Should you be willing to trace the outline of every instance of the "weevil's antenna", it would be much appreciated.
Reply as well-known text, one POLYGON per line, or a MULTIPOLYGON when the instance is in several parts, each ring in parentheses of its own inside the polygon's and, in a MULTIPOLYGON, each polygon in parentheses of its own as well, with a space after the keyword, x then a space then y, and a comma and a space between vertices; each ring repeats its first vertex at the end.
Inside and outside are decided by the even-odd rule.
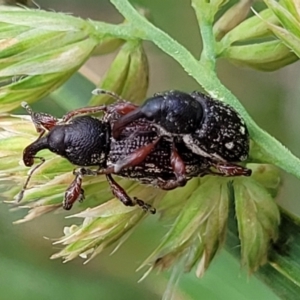
POLYGON ((49 147, 47 138, 43 137, 39 137, 37 140, 25 148, 23 152, 23 161, 25 165, 25 166, 29 167, 33 166, 34 162, 34 159, 39 159, 41 162, 31 169, 20 193, 16 196, 16 201, 19 202, 21 201, 24 195, 24 193, 28 185, 33 174, 45 161, 46 160, 42 157, 38 157, 34 155, 39 152, 41 150, 46 149, 49 147))
POLYGON ((30 116, 34 115, 33 114, 33 112, 31 108, 28 104, 27 102, 23 101, 21 104, 22 107, 27 111, 30 116))
POLYGON ((20 191, 16 197, 16 202, 18 203, 22 200, 24 196, 24 192, 26 191, 28 185, 33 174, 38 168, 42 166, 42 165, 45 161, 46 160, 42 157, 33 157, 42 161, 38 164, 33 168, 32 168, 28 174, 28 176, 23 186, 21 191, 20 191))
POLYGON ((127 102, 127 100, 126 100, 117 94, 111 91, 109 91, 102 89, 98 88, 92 91, 93 96, 94 95, 98 95, 105 94, 110 96, 114 98, 119 101, 123 102, 127 102))

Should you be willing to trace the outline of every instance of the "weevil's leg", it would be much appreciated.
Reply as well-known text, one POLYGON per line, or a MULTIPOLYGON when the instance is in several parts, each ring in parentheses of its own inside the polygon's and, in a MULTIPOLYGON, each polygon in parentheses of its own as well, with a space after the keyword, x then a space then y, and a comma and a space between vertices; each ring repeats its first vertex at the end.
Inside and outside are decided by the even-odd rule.
POLYGON ((101 111, 106 112, 107 110, 107 106, 105 105, 101 105, 99 106, 93 106, 80 108, 69 112, 62 117, 62 123, 66 123, 67 122, 74 117, 80 115, 91 114, 101 112, 101 111))
POLYGON ((77 115, 90 114, 101 112, 101 111, 106 112, 112 112, 116 111, 118 113, 122 115, 124 115, 133 110, 137 108, 137 106, 128 102, 113 92, 107 91, 99 88, 92 91, 92 94, 97 95, 102 94, 106 94, 118 100, 119 102, 120 103, 110 105, 106 105, 94 106, 86 107, 74 110, 70 112, 63 116, 63 122, 67 122, 72 118, 77 115))
POLYGON ((121 115, 125 115, 134 110, 138 108, 138 106, 128 101, 121 97, 117 94, 111 91, 109 91, 102 89, 98 88, 94 90, 93 89, 92 94, 97 95, 105 94, 110 96, 118 101, 116 104, 112 104, 108 106, 108 112, 116 112, 121 115))
POLYGON ((175 143, 172 143, 171 156, 171 160, 170 158, 172 168, 176 177, 176 180, 178 184, 178 186, 185 186, 187 182, 186 174, 186 170, 184 162, 180 156, 174 144, 175 143))
POLYGON ((185 165, 184 162, 178 153, 174 143, 172 143, 171 154, 171 165, 173 170, 176 177, 176 179, 166 180, 158 180, 157 184, 159 188, 163 189, 164 190, 171 190, 176 188, 179 187, 185 186, 187 182, 185 165))
POLYGON ((53 116, 49 114, 38 112, 33 112, 31 108, 26 102, 22 102, 22 107, 25 108, 25 109, 31 117, 32 121, 34 124, 37 132, 41 134, 40 135, 38 139, 42 137, 46 130, 48 130, 48 131, 58 123, 58 119, 53 116))
POLYGON ((73 173, 75 177, 73 181, 69 186, 65 192, 64 197, 63 204, 63 208, 66 210, 70 210, 75 202, 78 200, 80 202, 84 200, 84 191, 81 186, 82 186, 82 181, 83 177, 86 173, 86 169, 82 168, 78 170, 74 170, 73 173))
POLYGON ((128 155, 124 158, 117 161, 114 165, 114 173, 119 173, 123 168, 136 166, 143 162, 145 159, 151 152, 154 149, 161 138, 159 137, 152 142, 136 150, 132 153, 128 155))
POLYGON ((33 174, 45 161, 46 160, 42 157, 33 157, 33 159, 40 159, 41 161, 40 163, 35 166, 35 167, 31 169, 25 182, 22 188, 22 189, 16 197, 16 202, 20 202, 23 198, 28 185, 33 174))
POLYGON ((227 163, 223 163, 217 162, 211 165, 221 173, 219 173, 208 170, 209 173, 207 174, 223 176, 227 177, 234 176, 251 176, 252 172, 252 170, 238 165, 227 163))
POLYGON ((157 186, 163 190, 172 190, 176 188, 181 186, 185 186, 188 180, 186 177, 186 171, 184 162, 178 153, 176 148, 174 144, 172 144, 171 153, 171 165, 173 170, 176 177, 176 179, 165 180, 159 179, 157 182, 157 186))
POLYGON ((70 184, 65 193, 63 203, 63 208, 67 210, 70 210, 75 202, 77 201, 82 202, 84 199, 84 191, 81 186, 82 186, 82 180, 84 176, 97 176, 102 174, 101 171, 97 170, 93 170, 86 168, 81 168, 77 170, 72 171, 75 176, 75 177, 72 183, 70 184))
POLYGON ((62 121, 64 124, 74 117, 79 115, 92 114, 102 112, 106 112, 111 113, 116 112, 121 115, 124 115, 137 108, 138 107, 134 105, 129 103, 115 103, 117 104, 107 105, 93 106, 80 108, 69 112, 63 116, 62 121))
POLYGON ((108 108, 109 112, 111 112, 110 108, 111 109, 114 111, 117 111, 119 114, 124 115, 125 115, 133 110, 135 110, 138 106, 129 102, 121 97, 115 93, 111 91, 109 91, 102 89, 98 88, 94 90, 93 89, 92 94, 97 95, 105 94, 110 96, 118 101, 116 104, 109 105, 108 108))
POLYGON ((118 103, 110 105, 108 109, 108 112, 116 112, 121 115, 125 115, 138 108, 138 106, 129 102, 118 102, 118 103))
POLYGON ((140 108, 137 108, 129 112, 124 116, 123 116, 116 121, 113 126, 112 133, 113 138, 118 139, 124 128, 129 124, 138 119, 143 117, 145 113, 141 112, 140 108))
POLYGON ((105 94, 111 96, 111 97, 116 99, 118 101, 123 102, 127 102, 127 101, 117 94, 111 91, 105 90, 106 89, 97 88, 92 91, 93 96, 94 95, 98 95, 105 94))
POLYGON ((169 180, 163 180, 159 179, 157 182, 157 186, 162 189, 165 190, 172 190, 178 187, 182 187, 183 185, 179 183, 177 179, 171 180, 173 179, 169 180))
POLYGON ((154 214, 156 213, 156 209, 151 206, 151 205, 146 203, 142 200, 135 197, 133 199, 129 197, 123 188, 118 184, 116 182, 112 177, 111 175, 106 175, 106 177, 110 186, 112 192, 114 196, 118 199, 126 206, 133 206, 137 205, 139 206, 146 212, 148 211, 154 214))
POLYGON ((175 143, 172 143, 171 150, 171 157, 170 159, 172 168, 174 173, 176 177, 176 179, 172 179, 168 180, 158 179, 157 182, 157 186, 162 189, 165 190, 171 190, 176 188, 179 187, 185 186, 188 180, 186 177, 186 170, 184 162, 180 156, 174 144, 175 143))

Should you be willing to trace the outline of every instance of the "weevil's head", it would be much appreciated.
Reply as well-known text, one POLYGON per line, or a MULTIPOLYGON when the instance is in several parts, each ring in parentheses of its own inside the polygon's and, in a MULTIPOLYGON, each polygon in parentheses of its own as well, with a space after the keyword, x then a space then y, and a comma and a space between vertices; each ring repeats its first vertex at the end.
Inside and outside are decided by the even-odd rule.
POLYGON ((88 166, 105 164, 106 158, 109 151, 110 141, 110 124, 89 116, 82 116, 73 119, 70 123, 55 126, 50 130, 48 134, 34 142, 25 148, 23 154, 23 161, 26 166, 33 166, 35 155, 40 151, 44 149, 48 149, 52 152, 57 154, 69 160, 73 164, 81 166, 88 166))

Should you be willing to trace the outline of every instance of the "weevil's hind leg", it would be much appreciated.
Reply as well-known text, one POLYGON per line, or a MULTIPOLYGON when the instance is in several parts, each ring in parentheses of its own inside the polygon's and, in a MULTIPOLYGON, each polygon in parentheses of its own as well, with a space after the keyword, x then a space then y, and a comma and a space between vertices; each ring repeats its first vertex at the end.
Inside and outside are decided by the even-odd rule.
POLYGON ((110 174, 109 173, 106 177, 109 184, 112 192, 114 196, 118 199, 126 206, 133 206, 137 205, 141 207, 145 212, 149 212, 153 214, 157 213, 156 212, 156 209, 151 206, 152 205, 146 203, 142 200, 135 197, 133 199, 129 197, 123 188, 114 180, 110 174))
POLYGON ((208 169, 208 174, 213 175, 223 176, 225 177, 244 176, 251 176, 252 172, 252 170, 238 165, 227 163, 216 162, 211 165, 220 172, 216 172, 209 170, 208 169))
POLYGON ((183 185, 179 183, 177 179, 165 180, 158 179, 157 184, 157 185, 160 189, 167 190, 172 190, 179 187, 182 187, 183 185))
POLYGON ((175 143, 172 143, 171 154, 171 160, 170 158, 172 168, 176 177, 176 180, 178 184, 178 186, 185 186, 187 182, 186 173, 185 163, 184 162, 180 156, 174 144, 175 143))
POLYGON ((185 186, 187 182, 185 165, 184 162, 177 151, 176 147, 175 146, 173 142, 171 149, 171 160, 170 158, 172 168, 174 173, 176 177, 176 179, 167 180, 163 180, 159 179, 157 182, 158 187, 164 190, 171 190, 176 188, 185 186))

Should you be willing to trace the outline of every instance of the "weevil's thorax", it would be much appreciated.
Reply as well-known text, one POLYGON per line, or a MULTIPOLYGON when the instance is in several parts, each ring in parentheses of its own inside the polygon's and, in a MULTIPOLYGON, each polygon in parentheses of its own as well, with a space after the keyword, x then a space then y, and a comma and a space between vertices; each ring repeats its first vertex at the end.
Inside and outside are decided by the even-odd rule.
POLYGON ((141 109, 145 116, 156 124, 164 128, 166 132, 170 133, 170 135, 175 134, 183 134, 193 132, 198 128, 203 116, 202 105, 192 97, 188 94, 183 92, 173 90, 167 92, 155 94, 152 98, 147 99, 145 103, 142 105, 141 109))
POLYGON ((234 109, 220 101, 208 97, 198 92, 194 92, 190 95, 201 103, 204 110, 204 117, 200 127, 199 128, 192 137, 194 143, 200 147, 207 153, 212 153, 218 158, 231 162, 243 161, 248 158, 249 148, 249 136, 247 128, 242 118, 234 109))
POLYGON ((105 167, 107 155, 109 151, 110 135, 110 125, 106 122, 101 121, 95 118, 88 116, 75 117, 69 124, 56 125, 47 135, 49 150, 68 159, 73 164, 81 166, 91 166, 95 165, 105 167))

